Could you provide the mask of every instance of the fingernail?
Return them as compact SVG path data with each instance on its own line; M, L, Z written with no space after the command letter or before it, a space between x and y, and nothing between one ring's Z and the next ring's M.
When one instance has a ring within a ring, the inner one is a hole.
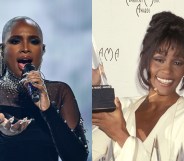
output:
M19 83L21 83L27 80L27 78L24 78L20 80Z
M27 124L28 123L29 125L32 121L32 120L33 119L28 120Z
M26 117L22 120L27 121L27 117Z
M28 72L27 72L23 74L23 76L28 75Z
M2 127L6 130L7 130L9 129L5 126Z
M15 131L12 125L11 126L9 130L14 133L16 132L16 129Z
M24 117L26 118L22 118L24 119L20 121L20 124L22 124L27 121L27 117Z
M4 122L3 121L3 119L0 119L0 123Z
M19 124L21 125L22 124L26 121L22 120L21 120Z
M14 119L14 116L9 119L10 123L13 123Z

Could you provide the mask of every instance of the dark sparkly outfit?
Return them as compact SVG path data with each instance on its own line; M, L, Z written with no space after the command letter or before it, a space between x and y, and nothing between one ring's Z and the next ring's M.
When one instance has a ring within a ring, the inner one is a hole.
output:
M0 112L5 114L6 118L15 117L15 121L22 119L26 117L33 120L29 125L26 130L19 134L14 136L6 136L1 133L0 136L0 161L58 161L58 155L64 161L83 161L87 160L88 153L88 149L83 127L82 119L73 93L69 86L66 83L54 81L44 81L50 98L51 104L48 110L41 112L34 104L27 93L27 91L23 85L19 83L20 80L16 78L8 71L5 76L0 79ZM75 113L74 117L78 120L77 125L75 129L70 129L67 124L69 122L74 124L73 118L71 118L71 113ZM62 119L65 118L66 120Z

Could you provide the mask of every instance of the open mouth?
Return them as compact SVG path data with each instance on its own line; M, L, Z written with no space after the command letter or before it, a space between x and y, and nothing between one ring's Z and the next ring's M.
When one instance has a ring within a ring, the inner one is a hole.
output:
M28 58L24 59L19 59L17 60L19 69L22 70L23 70L25 65L29 63L32 63L32 59L28 59L30 58L26 59Z

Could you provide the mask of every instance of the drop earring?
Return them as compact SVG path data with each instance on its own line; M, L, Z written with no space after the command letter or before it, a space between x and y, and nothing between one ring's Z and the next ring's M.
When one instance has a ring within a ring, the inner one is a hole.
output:
M0 77L2 77L4 72L4 67L5 67L3 59L3 44L0 44Z

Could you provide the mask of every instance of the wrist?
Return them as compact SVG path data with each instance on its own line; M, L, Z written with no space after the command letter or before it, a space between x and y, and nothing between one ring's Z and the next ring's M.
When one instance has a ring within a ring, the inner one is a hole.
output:
M46 111L50 106L50 100L48 96L49 95L43 95L45 96L41 95L40 100L38 103L36 103L40 110L42 111Z
M115 138L115 140L122 148L124 144L130 135L129 135L128 131L123 130L120 132L118 132Z
M39 107L41 111L45 111L49 109L50 105L50 102L44 105L40 105L40 107Z

